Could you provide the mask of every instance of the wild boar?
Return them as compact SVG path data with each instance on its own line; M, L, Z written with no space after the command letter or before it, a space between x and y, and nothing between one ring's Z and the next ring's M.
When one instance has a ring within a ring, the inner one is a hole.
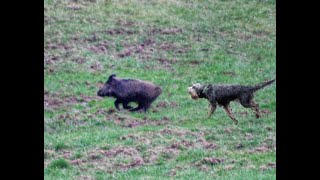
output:
M153 101L162 93L162 89L158 86L153 84L153 83L136 79L125 79L117 78L115 74L109 76L107 81L101 89L97 93L98 96L103 97L107 96L108 97L113 97L117 99L114 103L117 110L120 110L119 104L122 104L124 109L128 109L130 111L138 111L142 109L145 113L149 109ZM128 105L131 102L136 102L138 105L135 109Z

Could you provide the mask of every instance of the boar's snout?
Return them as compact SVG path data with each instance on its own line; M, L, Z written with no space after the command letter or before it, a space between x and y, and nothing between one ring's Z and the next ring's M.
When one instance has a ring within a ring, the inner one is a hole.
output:
M103 97L102 89L101 89L97 92L97 96Z
M97 93L98 96L102 97L107 96L111 96L111 90L110 86L105 86L101 88Z

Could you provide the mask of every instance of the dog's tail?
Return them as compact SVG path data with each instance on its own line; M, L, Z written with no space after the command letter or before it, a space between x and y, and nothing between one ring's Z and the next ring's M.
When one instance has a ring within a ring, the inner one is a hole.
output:
M270 81L263 82L259 84L258 84L251 89L254 91L256 91L265 87L273 83L276 79L272 79L274 80L268 80Z

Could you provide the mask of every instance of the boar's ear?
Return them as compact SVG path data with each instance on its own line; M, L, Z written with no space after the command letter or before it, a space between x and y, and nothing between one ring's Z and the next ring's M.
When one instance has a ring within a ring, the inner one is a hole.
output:
M114 77L116 77L116 74L113 74L109 76L107 83L111 83Z

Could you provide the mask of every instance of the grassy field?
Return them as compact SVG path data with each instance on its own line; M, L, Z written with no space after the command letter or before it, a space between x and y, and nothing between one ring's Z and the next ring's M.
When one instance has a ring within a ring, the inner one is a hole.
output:
M230 104L239 123L235 125L222 108L218 108L210 119L206 119L209 103L205 100L193 101L187 92L187 87L196 82L221 83L233 83L251 85L276 77L276 15L275 0L202 0L196 1L174 0L121 0L117 1L103 0L44 0L44 121L45 125L44 138L44 179L210 179L275 179L276 168L276 85L274 84L257 92L255 98L259 104L262 112L262 119L256 119L253 112L234 102ZM147 114L131 113L124 111L115 111L112 98L100 98L95 95L111 73L116 73L119 78L135 78L150 81L162 87L163 92L154 103Z

